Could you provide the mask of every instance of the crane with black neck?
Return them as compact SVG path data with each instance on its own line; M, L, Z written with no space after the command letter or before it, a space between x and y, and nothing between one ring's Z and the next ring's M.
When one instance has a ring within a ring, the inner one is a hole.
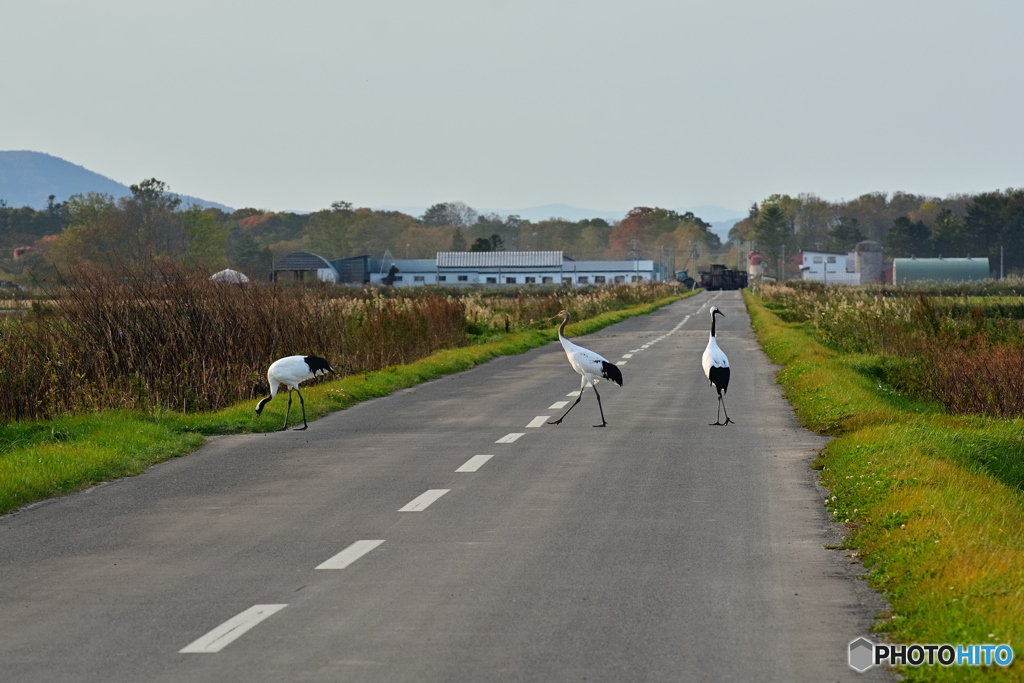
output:
M709 424L722 426L735 423L728 416L724 401L724 395L727 391L730 379L730 368L728 358L718 345L716 337L716 315L725 316L716 306L712 306L710 310L712 318L712 325L708 344L702 356L702 364L705 374L709 380L709 385L713 385L717 389L719 410L715 423ZM725 412L726 420L723 424L720 420L722 411Z

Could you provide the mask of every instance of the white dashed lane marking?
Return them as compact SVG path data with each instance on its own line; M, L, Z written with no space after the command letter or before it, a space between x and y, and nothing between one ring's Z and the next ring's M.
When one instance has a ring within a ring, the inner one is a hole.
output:
M581 392L582 391L575 391L568 393L567 396L572 397L576 397L580 396Z
M251 607L220 625L179 651L181 653L214 653L218 652L259 623L287 606L287 604L259 604Z
M401 512L418 512L424 510L437 500L450 491L450 489L433 489L427 491L411 501L403 507L398 510Z
M559 401L549 406L549 410L557 410L565 407L570 402L566 401Z
M492 455L475 455L454 472L475 472L484 464L494 456Z
M384 540L360 540L355 542L334 556L317 566L315 569L343 569L374 549L385 542Z
M526 428L538 428L544 425L551 416L549 415L547 416L537 416L526 425Z
M513 443L526 433L509 433L498 440L494 443Z
M626 353L628 354L623 354L622 358L625 359L631 358L633 355L633 353Z

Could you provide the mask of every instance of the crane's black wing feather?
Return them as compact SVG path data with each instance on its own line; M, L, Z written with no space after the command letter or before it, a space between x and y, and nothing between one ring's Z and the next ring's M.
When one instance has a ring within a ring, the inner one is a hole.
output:
M718 367L712 366L709 370L708 376L711 384L715 385L719 393L726 393L729 384L730 374L730 367Z
M620 386L624 383L620 369L615 365L606 361L602 361L602 377L607 380L614 382Z
M329 372L333 373L335 372L326 359L314 356L307 356L303 359L315 377L320 372L324 373Z

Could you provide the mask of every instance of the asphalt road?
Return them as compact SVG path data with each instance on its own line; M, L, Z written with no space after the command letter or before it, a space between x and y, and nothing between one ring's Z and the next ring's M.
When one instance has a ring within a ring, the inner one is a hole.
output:
M591 391L559 426L526 426L559 415L579 383L558 344L496 361L319 419L307 431L214 438L198 452L129 478L0 517L0 678L5 681L791 681L892 680L880 670L860 676L846 666L848 642L868 633L871 617L883 609L843 551L824 548L839 542L808 464L825 441L799 427L774 381L774 369L757 346L738 292L705 293L575 341L618 363L626 353L623 388L599 383L609 426L602 429ZM718 341L731 360L733 380L726 402L735 425L712 427L717 401L701 370L700 357L708 337L710 300L727 315L718 322ZM282 420L285 401L274 401L264 414L269 421Z

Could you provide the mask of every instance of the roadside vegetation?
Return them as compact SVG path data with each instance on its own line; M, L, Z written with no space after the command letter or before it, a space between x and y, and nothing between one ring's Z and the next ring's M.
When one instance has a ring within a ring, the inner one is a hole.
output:
M870 584L883 592L893 608L876 622L875 631L892 641L911 643L1008 643L1020 653L1024 606L1024 416L1010 397L1022 370L1014 356L1024 345L1019 322L1024 316L1018 296L1021 281L954 292L939 288L858 290L804 285L765 287L756 295L744 293L753 323L767 355L782 367L778 377L799 418L811 429L834 436L815 464L830 494L823 504L852 531L845 543L866 564ZM899 670L910 680L1019 679L1020 664L1009 667L906 667ZM971 358L1000 359L1009 375L982 380L972 372Z
M286 354L311 353L329 358L341 377L302 385L309 419L505 355L521 353L558 338L551 316L566 307L578 321L567 329L571 335L587 334L632 316L645 314L691 294L665 284L628 285L580 290L456 293L373 289L348 291L325 287L279 289L273 286L220 284L171 268L122 273L116 282L94 271L79 271L76 288L35 307L27 317L0 319L0 408L5 425L0 429L0 515L36 500L75 491L103 481L140 472L153 463L191 452L209 435L274 431L283 421L286 402L271 402L260 419L254 413L255 399L267 393L265 371L271 361Z

